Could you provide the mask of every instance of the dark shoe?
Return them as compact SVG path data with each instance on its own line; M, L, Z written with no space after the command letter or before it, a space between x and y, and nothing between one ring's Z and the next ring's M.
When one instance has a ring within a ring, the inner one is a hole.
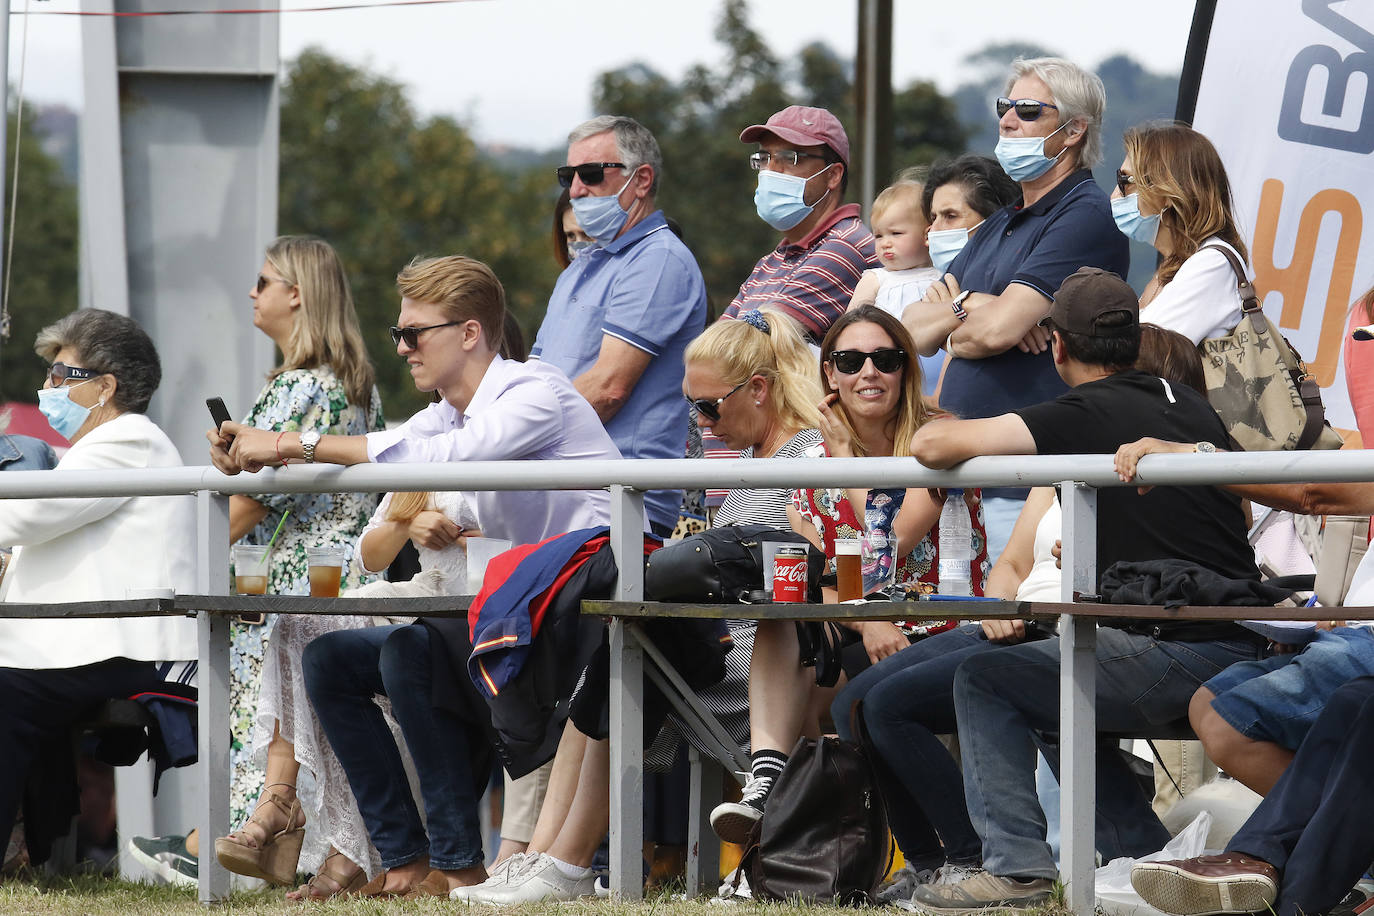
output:
M712 810L710 817L711 826L721 840L739 845L744 845L754 824L761 819L766 800L773 787L774 779L770 777L759 777L750 779L743 789L740 801L723 803Z
M927 884L915 888L910 903L902 907L946 916L958 916L991 908L1024 908L1039 907L1048 901L1054 882L1048 878L1037 878L1024 881L995 875L980 869L964 880L953 884Z
M1160 911L1178 916L1207 916L1211 914L1239 914L1265 911L1271 908L1277 896L1278 876L1276 869L1267 863L1235 852L1180 860L1138 863L1131 870L1131 884L1145 901Z
M174 835L163 837L132 837L126 847L132 857L154 874L172 884L187 887L198 887L198 860L187 851L185 836Z

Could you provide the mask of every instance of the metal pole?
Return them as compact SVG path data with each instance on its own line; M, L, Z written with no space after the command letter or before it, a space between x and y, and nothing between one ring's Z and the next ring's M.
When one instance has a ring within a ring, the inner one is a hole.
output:
M1094 911L1096 726L1095 721L1096 635L1094 619L1065 614L1061 616L1060 743L1062 870L1065 881L1068 908L1079 916L1090 916ZM1076 594L1096 594L1097 491L1071 481L1061 483L1063 563L1060 601L1073 602Z
M640 901L643 897L642 861L643 849L643 651L623 618L614 618L610 625L610 711L610 886L613 894L623 901ZM617 601L635 601L643 599L643 493L621 485L611 485L611 542L618 567Z

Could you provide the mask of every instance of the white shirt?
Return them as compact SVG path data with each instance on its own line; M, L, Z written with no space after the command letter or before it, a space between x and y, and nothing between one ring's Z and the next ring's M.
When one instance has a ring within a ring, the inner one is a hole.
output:
M497 357L492 361L464 413L442 400L425 408L396 429L367 434L368 458L375 462L433 462L491 460L570 460L615 459L622 457L591 406L559 369L540 361L516 362ZM609 524L609 494L603 490L484 491L471 494L484 536L509 539L516 545L534 543L559 533Z
M875 305L900 320L907 305L921 300L929 286L936 280L941 279L942 274L933 267L916 267L900 270L891 270L884 268L875 268L871 270L880 279L880 285L875 297Z
M465 593L467 570L466 550L456 544L437 550L416 543L415 547L419 556L420 568L425 571L434 570L440 573L445 593L458 595ZM472 506L476 494L456 492L434 492L430 494L429 508L439 511L461 528L481 530L481 523ZM369 533L386 523L393 497L393 493L386 493L358 539L360 545ZM363 562L361 549L355 552L358 567L369 573L380 573L387 567L368 569Z
M1227 334L1240 323L1242 302L1237 287L1237 278L1231 264L1219 250L1201 247L1183 263L1172 280L1162 287L1154 299L1140 310L1140 320L1180 333L1197 345L1203 340ZM1244 260L1234 248L1219 238L1211 237L1202 242L1204 246L1220 245L1228 249L1244 264Z
M126 598L126 588L172 587L181 594L195 592L195 502L191 496L111 497L18 499L0 502L0 544L18 547L0 590L0 600L15 602L64 602ZM147 661L193 659L197 656L195 622L188 618L126 618L103 620L32 620L0 619L0 667L35 669L74 667L116 657ZM181 467L179 452L164 433L143 414L126 413L93 429L69 449L54 471Z

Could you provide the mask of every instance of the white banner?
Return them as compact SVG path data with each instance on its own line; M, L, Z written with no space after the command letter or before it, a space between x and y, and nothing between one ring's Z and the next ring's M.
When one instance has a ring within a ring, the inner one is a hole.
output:
M1366 0L1217 0L1192 123L1217 145L1231 180L1237 215L1266 312L1305 358L1322 388L1329 421L1340 429L1354 429L1341 356L1351 306L1374 282L1374 225L1364 227L1364 213L1374 214L1374 4Z

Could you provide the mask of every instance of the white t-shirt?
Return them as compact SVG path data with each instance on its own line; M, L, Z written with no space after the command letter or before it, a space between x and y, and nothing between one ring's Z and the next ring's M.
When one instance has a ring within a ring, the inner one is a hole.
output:
M1184 262L1172 280L1162 288L1154 299L1140 310L1140 320L1177 332L1189 338L1194 344L1229 333L1240 322L1242 302L1237 287L1237 279L1229 260L1218 250L1200 246L1199 250ZM1218 245L1227 248L1239 258L1239 252L1219 238L1212 237L1203 241L1203 246Z
M933 267L917 267L901 270L889 270L885 268L876 268L872 270L880 278L880 285L875 297L875 305L900 320L905 307L914 302L920 301L931 284L941 277L941 273Z

